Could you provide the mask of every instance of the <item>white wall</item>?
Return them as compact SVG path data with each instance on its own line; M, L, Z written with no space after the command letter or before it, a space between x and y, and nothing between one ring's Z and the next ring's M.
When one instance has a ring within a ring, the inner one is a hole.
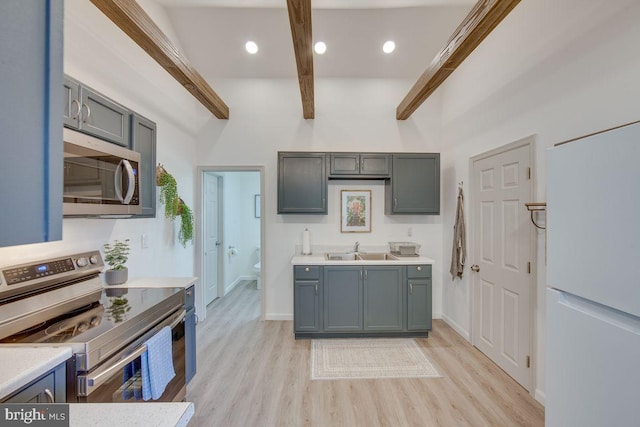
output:
M383 189L380 184L369 181L329 184L329 215L277 215L277 151L315 151L398 152L440 152L440 105L436 102L421 109L412 121L396 121L394 109L412 85L411 81L384 79L317 79L315 83L316 120L303 120L297 79L239 79L214 81L212 85L230 107L230 121L209 120L199 138L197 161L201 166L233 165L265 165L265 244L263 248L265 262L263 286L267 319L292 319L292 273L290 259L301 240L302 232L306 226L312 231L312 245L352 245L357 239L364 245L384 245L390 240L408 239L422 244L422 254L436 259L434 285L434 313L437 318L441 312L441 269L442 249L440 216L385 216L383 212ZM374 206L372 234L340 234L339 192L342 187L353 189L372 189ZM413 226L413 236L409 239L406 234L408 226Z
M225 172L221 174L223 182L223 243L222 248L224 263L224 280L225 295L238 281L257 276L253 269L253 265L258 262L256 249L260 244L260 218L255 218L254 205L254 196L260 193L260 172ZM236 247L238 255L230 255L229 246Z
M64 31L64 68L66 73L157 123L157 158L177 180L180 195L190 206L194 206L194 192L195 136L199 128L210 115L200 104L140 48L87 0L67 0L65 4ZM4 266L50 256L57 256L85 250L102 249L103 244L114 239L131 238L132 250L128 264L130 277L167 276L194 276L194 247L189 243L185 249L177 241L178 221L174 224L164 219L161 205L159 205L159 216L149 219L63 219L63 241L49 243L0 248L0 263ZM141 249L141 236L144 232L148 236L149 248ZM156 9L153 15L161 22L162 9Z
M544 150L557 142L639 119L640 103L640 52L637 47L640 36L640 2L633 0L617 0L606 2L595 0L540 0L520 3L513 11L449 79L440 90L441 99L433 102L442 104L443 190L443 254L450 254L457 182L464 181L467 194L469 190L469 157L534 134L537 142L534 177L537 188L535 201L545 201L546 184ZM538 232L538 242L535 322L537 333L536 350L533 359L536 370L536 398L544 400L545 279L544 232ZM463 280L452 282L447 272L443 272L443 316L466 336L470 330L470 283L468 271ZM617 226L612 223L599 226Z

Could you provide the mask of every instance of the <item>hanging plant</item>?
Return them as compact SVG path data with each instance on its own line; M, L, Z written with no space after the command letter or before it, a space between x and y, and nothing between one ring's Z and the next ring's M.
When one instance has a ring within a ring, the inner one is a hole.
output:
M179 233L178 238L183 247L186 247L186 242L193 240L193 214L191 209L180 199L180 208L181 224Z
M158 165L156 169L156 183L160 188L160 202L165 205L165 217L166 217L172 220L178 215L179 199L177 189L177 183L174 177L164 169L163 165Z

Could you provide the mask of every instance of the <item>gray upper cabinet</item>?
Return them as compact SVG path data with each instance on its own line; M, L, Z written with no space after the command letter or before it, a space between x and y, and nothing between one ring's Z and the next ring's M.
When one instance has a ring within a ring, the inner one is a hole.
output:
M156 190L155 175L156 153L156 124L150 120L135 113L131 115L131 149L141 154L140 170L138 174L141 185L141 191L140 199L142 207L142 213L136 217L155 217L156 213Z
M403 291L404 287L403 273L404 267L398 266L373 266L364 268L364 329L378 331L403 331L404 305Z
M440 214L440 166L438 153L424 154L406 153L408 154L392 154L392 172L391 179L385 184L385 210L387 214Z
M320 153L278 152L278 214L327 214L327 195L326 154Z
M62 178L63 156L62 128L63 100L63 0L28 1L20 0L2 0L0 4L0 50L2 57L0 64L0 127L2 134L2 153L0 157L0 167L3 175L0 190L4 204L0 214L0 246L7 246L62 240Z
M130 147L130 111L114 101L102 95L90 88L66 76L64 86L65 96L64 105L65 111L63 116L65 126L70 127L122 146Z
M329 178L361 178L374 179L379 178L381 179L389 177L389 173L390 155L382 153L360 154L354 153L330 153L329 158Z

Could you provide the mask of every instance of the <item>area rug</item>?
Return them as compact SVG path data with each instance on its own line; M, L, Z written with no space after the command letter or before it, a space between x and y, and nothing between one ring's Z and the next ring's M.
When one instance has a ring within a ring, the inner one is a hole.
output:
M313 339L311 345L311 380L353 379L400 378L423 378L440 377L439 373L418 345L414 339L392 338L379 338L363 339Z

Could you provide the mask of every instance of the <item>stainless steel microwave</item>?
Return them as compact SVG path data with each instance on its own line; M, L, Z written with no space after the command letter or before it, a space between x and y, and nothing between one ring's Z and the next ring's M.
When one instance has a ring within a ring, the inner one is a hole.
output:
M63 212L64 216L128 216L141 213L140 196L140 167L141 157L139 153L73 130L65 128L63 132L64 144L64 165Z

